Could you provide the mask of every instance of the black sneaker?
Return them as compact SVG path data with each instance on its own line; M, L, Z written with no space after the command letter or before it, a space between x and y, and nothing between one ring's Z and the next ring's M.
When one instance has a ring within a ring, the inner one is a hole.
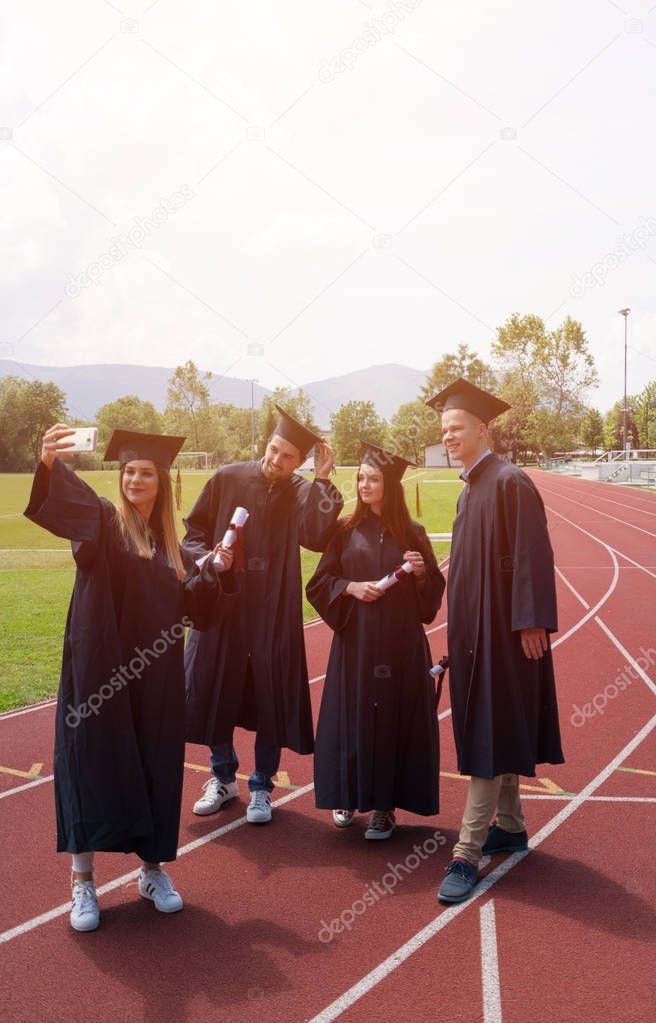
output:
M458 903L466 900L471 894L478 880L478 868L463 860L456 859L449 863L446 870L446 875L440 887L438 895L439 901L450 903Z
M503 852L518 852L528 850L528 836L526 830L516 833L507 832L495 824L490 826L486 840L482 848L483 855L490 855Z

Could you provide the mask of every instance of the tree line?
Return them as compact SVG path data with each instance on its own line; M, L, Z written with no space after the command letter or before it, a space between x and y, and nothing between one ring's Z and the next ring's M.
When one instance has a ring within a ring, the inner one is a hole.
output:
M388 422L377 414L373 401L348 401L330 416L330 433L338 464L355 464L359 456L359 437L391 449L416 464L423 465L425 448L439 440L439 418L424 402L459 376L501 396L512 408L491 425L491 437L496 451L509 452L515 461L523 462L581 449L595 455L599 450L623 448L624 402L619 399L605 416L587 403L589 392L598 384L598 376L582 324L569 318L550 331L538 316L513 314L498 330L491 347L492 361L488 364L463 343L435 363L415 400L402 404ZM95 417L100 439L97 454L77 456L80 468L100 468L101 456L114 427L187 436L183 452L208 452L212 465L261 457L278 418L275 403L283 404L305 426L320 434L311 397L303 391L280 386L266 397L260 409L239 408L229 403L211 403L208 382L212 378L190 361L174 370L167 387L167 403L163 413L137 395L126 395L102 406ZM30 471L39 457L41 438L47 427L58 420L76 425L91 425L67 417L65 394L57 385L8 377L0 380L0 471ZM656 381L650 381L638 395L627 397L627 436L633 448L656 447Z

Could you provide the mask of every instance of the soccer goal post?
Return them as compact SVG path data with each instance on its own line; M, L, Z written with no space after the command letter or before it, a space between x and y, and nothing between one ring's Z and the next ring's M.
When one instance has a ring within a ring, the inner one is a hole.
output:
M181 471L208 471L210 467L209 462L209 453L205 451L195 452L185 451L178 454L176 461Z

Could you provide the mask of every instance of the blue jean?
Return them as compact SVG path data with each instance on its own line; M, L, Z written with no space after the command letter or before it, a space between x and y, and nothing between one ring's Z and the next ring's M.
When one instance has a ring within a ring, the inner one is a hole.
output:
M281 748L261 740L256 733L255 746L255 769L248 780L248 787L250 792L264 790L271 792L274 787L272 779L278 770L281 757ZM222 782L227 784L235 781L239 763L234 747L230 741L210 747L210 762L212 774Z

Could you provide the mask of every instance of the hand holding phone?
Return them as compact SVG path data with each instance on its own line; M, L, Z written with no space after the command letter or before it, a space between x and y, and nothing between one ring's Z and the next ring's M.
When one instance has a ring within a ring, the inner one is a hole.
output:
M51 427L45 434L42 445L42 461L50 469L56 458L66 458L75 453L96 451L98 430L94 427L72 428L60 423Z

